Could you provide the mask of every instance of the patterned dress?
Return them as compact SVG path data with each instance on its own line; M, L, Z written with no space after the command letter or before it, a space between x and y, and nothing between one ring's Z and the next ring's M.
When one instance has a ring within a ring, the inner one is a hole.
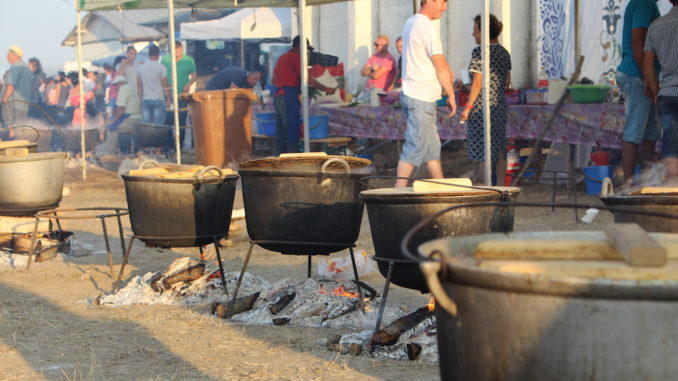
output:
M490 47L490 87L491 147L492 161L496 162L499 157L506 157L506 129L508 110L504 92L507 86L508 74L511 69L511 63L510 54L503 46L494 43ZM472 107L467 123L467 135L466 146L468 158L476 162L484 161L484 149L483 100L482 91ZM482 73L481 50L479 46L473 49L469 70L472 73Z

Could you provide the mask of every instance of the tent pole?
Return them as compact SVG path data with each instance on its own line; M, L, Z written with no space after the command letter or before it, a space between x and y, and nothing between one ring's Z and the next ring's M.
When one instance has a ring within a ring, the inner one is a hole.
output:
M86 164L86 149L84 127L85 106L83 88L84 90L83 76L82 69L83 65L82 60L82 42L81 33L82 29L81 20L81 16L77 1L73 1L76 9L77 43L78 80L79 78L79 110L75 112L80 112L80 126L81 134L80 138L82 161L82 179L86 180L87 173Z
M581 37L580 32L581 34L580 13L580 0L574 0L574 21L575 19L574 25L575 47L575 65L581 54Z
M169 52L171 60L172 92L172 99L174 107L173 110L174 116L175 140L176 158L177 164L181 164L181 145L180 138L179 115L178 90L177 85L177 64L175 52L176 48L175 39L174 8L173 0L167 0L168 6L168 16L170 39L169 37L170 47Z
M301 72L302 111L304 131L304 152L310 152L309 123L308 85L307 55L306 32L304 25L304 12L306 4L306 0L298 0L298 4L299 8L298 13L299 30L300 34Z
M484 181L486 186L491 186L492 182L491 178L492 174L491 137L490 88L490 56L489 21L490 7L489 0L483 0L481 31L482 74L482 79L483 85L482 89L483 99L483 117L485 136L484 148L485 152L484 173Z

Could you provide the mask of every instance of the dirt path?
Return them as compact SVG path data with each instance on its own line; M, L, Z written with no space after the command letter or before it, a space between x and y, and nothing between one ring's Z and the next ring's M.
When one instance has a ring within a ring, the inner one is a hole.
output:
M34 265L30 271L0 266L0 380L66 379L71 380L152 380L185 379L208 380L428 380L438 378L438 366L431 364L338 354L326 350L321 341L338 331L324 329L243 325L207 316L207 307L185 308L173 306L137 306L114 308L87 303L112 287L113 279L108 269L105 255L90 255L83 257L65 257ZM123 184L114 173L91 167L86 183L79 180L79 169L68 169L66 180L72 194L63 200L61 207L110 206L126 206ZM306 257L284 256L256 248L248 271L272 282L286 277L303 279L306 275ZM549 209L525 210L516 212L516 230L543 229L546 225L551 230L592 229L611 219L604 214L592 225L576 224L572 210L560 210L552 213ZM197 250L160 250L136 243L124 278L164 269L173 259L189 255L197 257ZM75 221L64 226L74 232L77 239L104 250L99 224L91 221ZM238 271L248 246L246 234L242 228L232 239L234 245L224 250L225 268L229 271ZM394 285L388 303L418 307L426 303L429 297ZM521 200L550 201L550 188L539 185L525 187ZM372 254L373 250L366 216L357 245ZM377 273L364 279L373 287L381 291L384 279ZM118 246L114 240L115 264L122 262ZM583 196L585 203L598 203L597 199ZM559 199L567 201L567 197L560 190ZM238 197L235 208L243 207ZM125 235L132 235L126 224Z

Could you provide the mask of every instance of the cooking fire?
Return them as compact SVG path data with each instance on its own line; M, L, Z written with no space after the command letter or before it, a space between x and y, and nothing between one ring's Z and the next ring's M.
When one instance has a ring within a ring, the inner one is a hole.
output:
M260 277L245 272L239 297L231 307L229 297L223 293L219 271L197 260L190 258L181 258L176 260L164 271L134 277L122 288L113 294L101 296L93 302L112 307L139 304L183 305L188 306L208 306L208 312L215 317L228 318L232 321L246 324L267 325L282 325L351 330L351 333L329 339L322 343L330 350L355 354L365 353L397 359L421 359L428 362L437 362L437 354L432 302L410 313L398 308L385 306L384 317L384 327L375 335L373 331L377 316L380 298L369 285L361 283L364 296L361 302L355 282L310 278L300 282L285 278L272 284ZM234 288L239 272L224 273L229 292Z

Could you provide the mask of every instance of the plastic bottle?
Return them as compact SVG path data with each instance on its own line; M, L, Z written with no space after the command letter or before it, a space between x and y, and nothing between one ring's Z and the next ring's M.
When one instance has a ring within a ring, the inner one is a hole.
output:
M548 77L545 71L545 68L542 66L540 71L538 75L538 79L537 88L542 89L547 89L549 85L548 82Z

